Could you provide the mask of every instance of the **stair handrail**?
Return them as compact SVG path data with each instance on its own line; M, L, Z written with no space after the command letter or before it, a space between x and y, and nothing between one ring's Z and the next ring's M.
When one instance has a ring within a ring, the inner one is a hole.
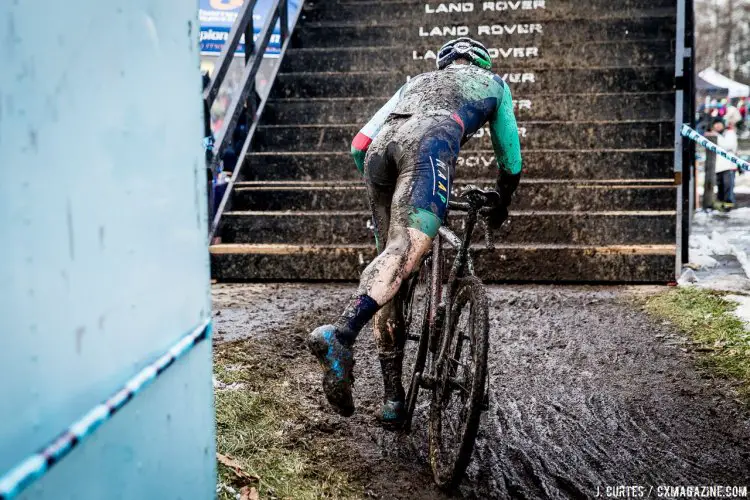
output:
M249 104L249 128L235 168L232 173L218 209L213 213L214 198L210 195L209 218L209 244L213 241L223 213L229 204L230 196L243 164L257 127L259 118L264 108L290 40L290 36L297 22L305 0L300 0L298 8L294 12L290 29L288 0L274 0L257 42L253 40L253 20L252 16L257 0L246 0L241 9L220 54L215 73L203 94L204 101L210 109L224 80L241 37L245 34L245 66L239 88L233 97L222 126L214 144L213 156L209 166L214 180L218 174L218 166L222 156L231 140L246 102ZM268 91L265 97L257 99L255 89L255 79L272 35L277 20L280 26L280 46L279 61L272 70L268 82ZM248 96L253 98L248 102Z

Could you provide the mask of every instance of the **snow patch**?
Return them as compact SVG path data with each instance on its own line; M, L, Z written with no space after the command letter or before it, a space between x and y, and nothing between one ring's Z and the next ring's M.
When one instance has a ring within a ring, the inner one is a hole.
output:
M699 234L691 237L689 245L692 250L691 255L691 263L702 268L701 261L712 263L704 257L718 255L733 255L741 265L746 276L750 279L750 260L745 251L735 245L731 244L725 235L714 230L710 236ZM750 217L750 208L737 210L738 213L742 210L741 217ZM713 262L712 267L717 264L715 259L710 258Z
M695 273L692 269L685 269L678 280L678 284L681 286L688 286L693 284L697 282L698 280Z
M733 209L727 214L730 219L739 219L750 220L750 207L740 207L742 208ZM748 192L750 193L750 188L748 188Z
M706 269L710 269L718 266L719 262L711 256L707 255L702 255L699 254L695 255L691 255L690 259L691 263L697 265L699 269L701 268Z
M746 296L734 295L729 295L725 297L725 298L734 302L738 303L738 306L733 313L741 320L745 323L747 330L750 325L750 297Z
M716 290L731 292L740 292L745 293L750 291L750 280L749 280L743 276L735 275L722 275L718 276L709 276L702 279L698 285L702 288Z

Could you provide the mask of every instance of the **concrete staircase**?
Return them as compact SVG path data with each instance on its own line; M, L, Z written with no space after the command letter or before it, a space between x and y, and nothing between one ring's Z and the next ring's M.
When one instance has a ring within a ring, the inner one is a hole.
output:
M351 139L368 118L409 76L434 69L434 52L445 40L464 33L483 41L493 53L495 69L512 86L521 133L525 175L512 208L512 220L495 250L486 250L478 236L476 243L477 272L485 280L661 282L674 278L676 192L673 185L672 152L674 137L674 48L675 0L564 0L439 3L409 0L322 0L307 3L254 140L254 145L220 229L222 243L211 247L213 276L220 280L355 280L374 252L365 192L348 152ZM487 133L480 133L463 148L457 171L457 188L468 183L491 186L496 170ZM449 225L460 228L461 217L453 217Z

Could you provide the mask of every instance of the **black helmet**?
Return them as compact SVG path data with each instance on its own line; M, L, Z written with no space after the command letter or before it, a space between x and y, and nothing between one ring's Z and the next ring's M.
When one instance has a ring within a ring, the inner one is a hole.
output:
M467 60L473 64L487 70L491 69L491 59L489 53L483 44L467 37L462 37L445 43L439 50L437 58L437 65L438 69L443 69L458 58L462 58Z

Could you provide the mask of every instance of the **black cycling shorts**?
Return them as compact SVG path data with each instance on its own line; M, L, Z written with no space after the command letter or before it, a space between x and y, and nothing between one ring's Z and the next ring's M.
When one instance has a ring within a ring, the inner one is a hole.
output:
M376 227L382 223L377 215L377 206L387 206L390 218L400 225L417 229L432 238L436 235L446 215L452 180L463 134L463 125L459 117L455 115L403 116L393 115L388 118L383 128L369 148L365 160L365 176L371 201L375 215L376 233L388 229Z

